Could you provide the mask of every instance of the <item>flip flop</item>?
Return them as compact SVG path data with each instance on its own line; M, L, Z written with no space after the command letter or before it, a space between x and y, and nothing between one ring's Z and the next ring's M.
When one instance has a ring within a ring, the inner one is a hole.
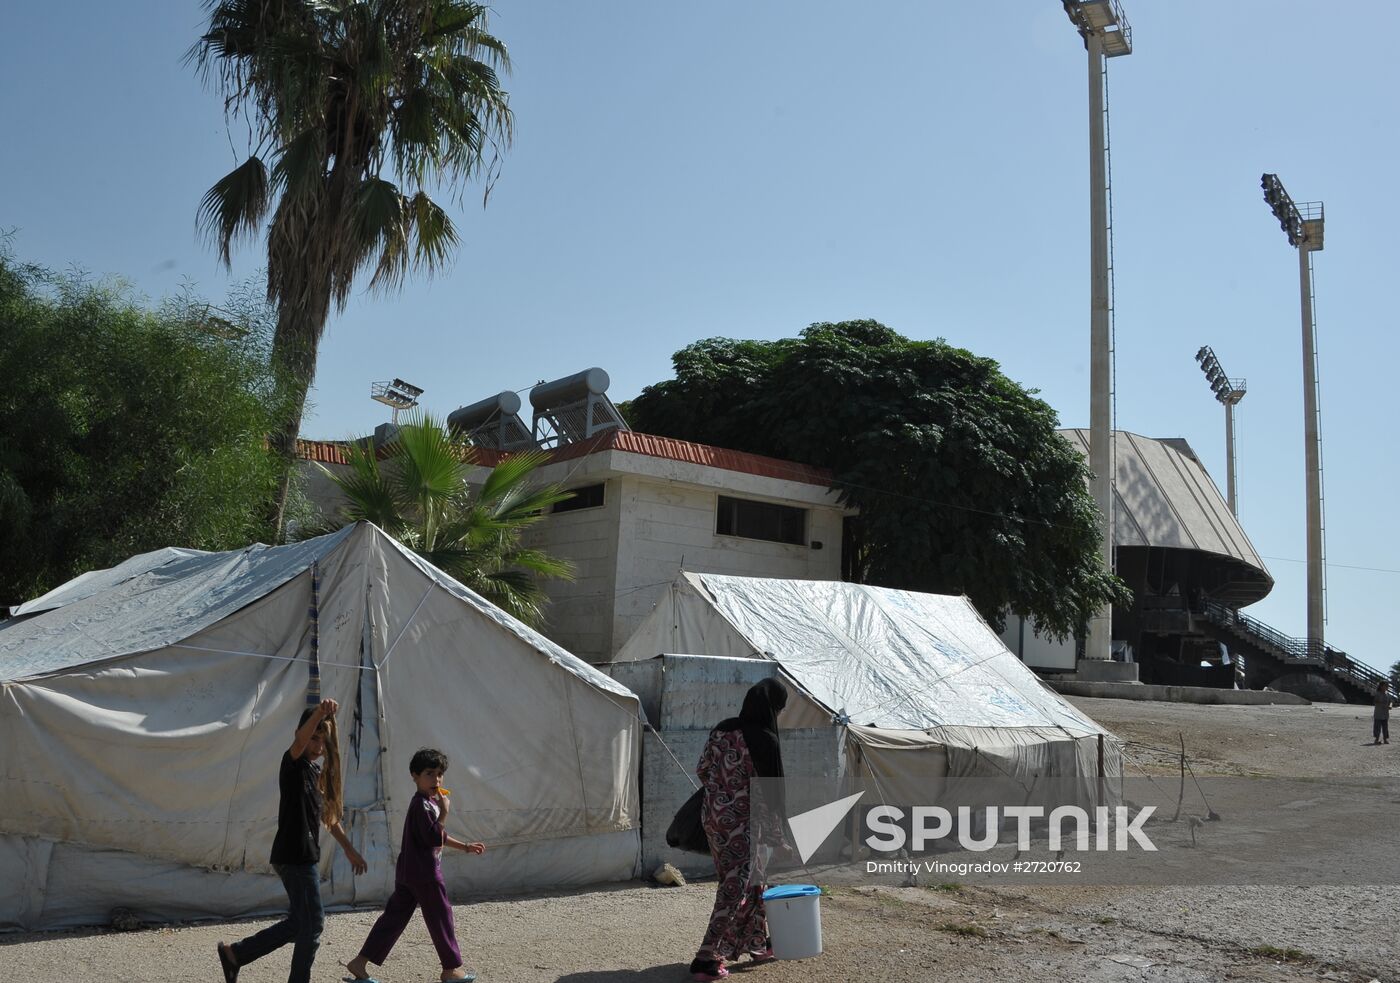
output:
M360 977L346 976L341 979L346 983L380 983L372 977Z
M239 971L239 967L231 962L230 958L226 953L226 944L221 942L216 946L216 950L222 970L225 983L236 983Z

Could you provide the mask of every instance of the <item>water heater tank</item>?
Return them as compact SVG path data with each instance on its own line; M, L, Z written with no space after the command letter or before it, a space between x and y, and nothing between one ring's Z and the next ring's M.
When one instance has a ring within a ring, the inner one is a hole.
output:
M521 406L521 400L515 392L505 391L454 411L448 417L449 428L469 432L495 418L502 417L507 418L517 414Z
M537 411L581 401L591 395L600 395L606 392L610 382L608 374L601 367L593 367L563 378L535 386L530 392L530 402Z

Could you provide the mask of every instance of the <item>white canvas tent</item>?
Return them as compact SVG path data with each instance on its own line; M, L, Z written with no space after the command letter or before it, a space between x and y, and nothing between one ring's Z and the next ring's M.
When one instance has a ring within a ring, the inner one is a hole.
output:
M791 701L780 722L785 729L848 725L852 774L873 776L892 798L914 803L941 777L1041 776L1092 782L1103 775L1121 776L1121 745L1114 737L1046 686L1008 650L965 597L927 594L839 582L786 580L682 573L615 657L616 663L648 659L663 653L756 658L774 661L801 698Z
M453 759L445 782L454 792L450 832L489 845L480 859L452 853L443 862L450 889L461 890L571 885L632 877L638 854L639 703L635 695L427 564L367 522L303 543L222 553L166 549L79 578L16 610L0 633L0 927L51 928L104 921L116 905L150 918L229 916L277 909L285 900L267 862L278 811L277 766L306 702L314 642L322 694L338 700L348 833L370 865L369 875L353 879L340 849L323 834L323 892L327 905L380 902L392 888L393 864L412 784L407 761L419 746L439 746ZM319 590L313 619L313 570Z

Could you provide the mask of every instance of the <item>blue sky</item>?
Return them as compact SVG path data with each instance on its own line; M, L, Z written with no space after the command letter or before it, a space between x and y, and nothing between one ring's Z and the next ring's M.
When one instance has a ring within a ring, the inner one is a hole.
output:
M465 242L451 272L388 296L357 294L327 330L305 435L329 439L361 434L386 418L368 395L371 381L399 376L425 388L424 405L441 414L487 395L602 365L619 401L670 375L670 354L699 337L789 337L811 322L871 316L912 338L943 338L999 361L1010 378L1040 391L1069 427L1088 423L1087 65L1082 45L1057 0L970 4L876 0L856 6L807 0L704 4L500 0L491 21L516 64L508 83L519 131L487 208L471 187L453 212ZM1343 18L1302 0L1124 0L1136 51L1110 63L1117 309L1118 427L1151 436L1186 437L1224 487L1224 416L1191 356L1210 343L1229 373L1249 381L1237 418L1240 519L1278 584L1250 613L1295 636L1305 633L1302 395L1297 260L1259 194L1259 174L1276 171L1296 200L1326 201L1328 246L1315 260L1322 391L1331 643L1376 666L1393 662L1389 606L1399 585L1391 391L1399 350L1391 292L1400 204L1388 193L1397 158L1400 4L1350 3ZM0 228L17 229L13 248L28 260L124 277L154 299L190 284L213 300L261 268L259 244L246 243L225 272L193 226L200 197L247 143L181 58L204 21L198 3L17 4L0 39Z

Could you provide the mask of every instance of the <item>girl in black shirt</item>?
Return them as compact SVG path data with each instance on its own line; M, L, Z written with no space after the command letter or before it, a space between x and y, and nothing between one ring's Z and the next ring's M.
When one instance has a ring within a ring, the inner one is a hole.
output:
M325 920L319 892L320 826L324 824L345 851L355 875L364 873L367 865L340 826L342 787L333 718L338 706L335 700L327 699L303 712L292 744L282 757L278 777L280 794L278 829L269 858L289 896L289 912L284 920L234 944L219 943L217 950L226 983L235 983L239 968L291 942L295 943L288 983L308 983ZM318 768L313 762L325 756L326 764Z

